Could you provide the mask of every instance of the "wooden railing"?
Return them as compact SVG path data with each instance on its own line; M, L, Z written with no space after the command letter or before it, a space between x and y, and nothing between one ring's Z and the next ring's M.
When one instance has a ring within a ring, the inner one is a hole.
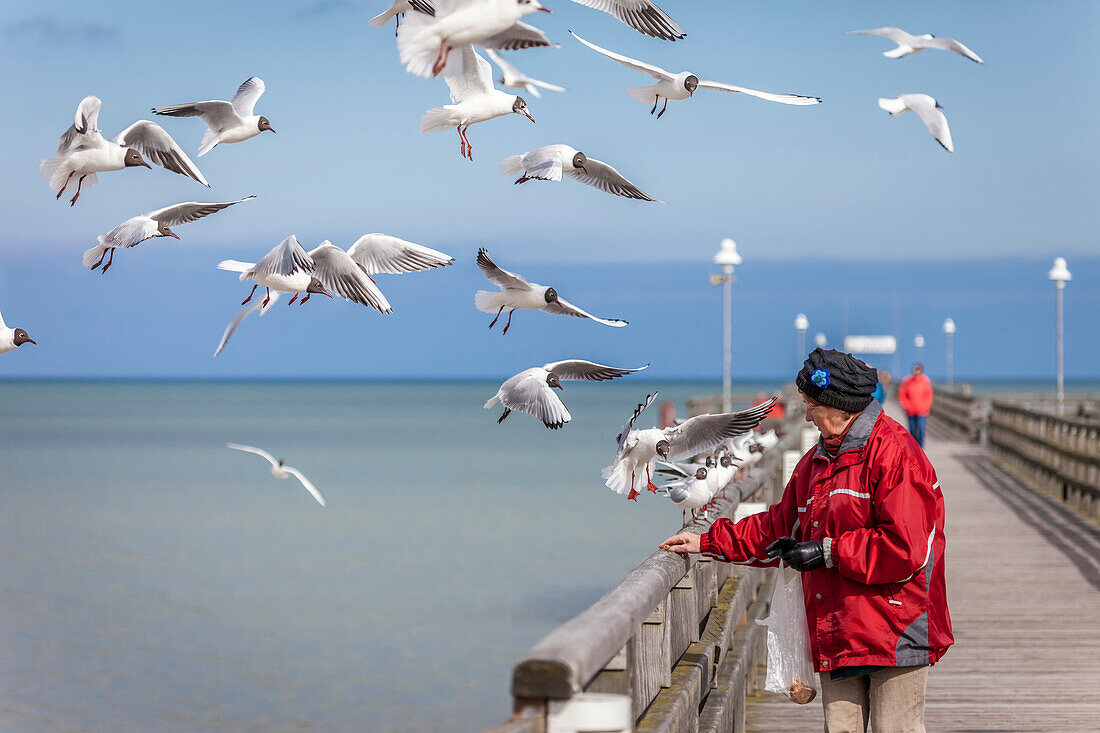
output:
M638 731L723 731L744 729L745 697L758 689L757 665L763 661L766 634L755 621L767 615L773 571L736 566L695 555L687 558L659 549L596 603L540 640L514 667L512 681L514 719L493 729L493 733L543 733L548 721L572 703L584 700L588 693L614 693L628 699L633 723ZM774 503L783 490L783 452L800 448L802 413L797 405L787 410L785 435L745 477L730 483L727 489L729 500L718 501L718 516L732 518L740 502ZM711 522L700 521L683 527L698 534L707 531Z
M935 389L933 403L930 414L930 418L951 433L971 442L985 443L987 423L986 405L983 401L973 395L970 386L964 384L957 390L950 390L944 386L939 386Z
M989 423L989 445L995 459L1050 496L1066 502L1088 516L1100 520L1100 422L1064 418L996 399L992 404Z

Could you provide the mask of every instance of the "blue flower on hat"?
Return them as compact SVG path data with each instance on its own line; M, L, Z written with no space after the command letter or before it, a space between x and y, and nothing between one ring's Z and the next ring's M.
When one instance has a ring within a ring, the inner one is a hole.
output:
M813 384L822 389L826 388L830 383L830 371L826 369L816 369L812 374L810 380Z

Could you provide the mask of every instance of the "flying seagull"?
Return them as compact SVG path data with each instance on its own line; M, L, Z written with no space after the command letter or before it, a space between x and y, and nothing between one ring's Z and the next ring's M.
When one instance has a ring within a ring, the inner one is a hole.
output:
M700 80L698 76L688 71L684 71L674 74L654 65L634 59L608 50L589 42L569 31L574 37L588 47L628 68L656 79L658 83L645 87L627 87L628 93L643 104L653 103L651 114L656 113L659 119L667 109L667 102L688 99L699 89L705 89L746 94L770 101L791 105L813 105L822 102L819 97L764 92L715 81ZM657 114L657 104L664 98L664 106Z
M496 314L489 328L493 327L506 307L510 309L508 319L503 330L504 335L508 332L513 312L518 309L537 309L553 314L587 318L607 326L622 327L627 325L627 321L596 317L560 298L554 288L528 282L521 276L498 267L483 247L478 251L477 264L487 279L501 288L501 291L476 291L475 306L483 312Z
M849 35L855 34L874 35L887 38L896 43L898 47L882 53L886 57L895 59L915 54L927 48L950 51L965 57L979 64L984 63L983 59L962 43L956 40L948 38L938 38L930 34L914 36L897 27L882 27L874 29L847 31Z
M580 182L617 196L654 202L659 201L638 188L623 176L613 167L601 161L588 157L583 153L567 145L558 144L541 147L520 155L509 156L501 162L502 173L506 175L522 175L513 183L518 184L531 180L561 181L564 174Z
M879 107L888 112L894 117L908 111L913 111L920 117L936 140L945 149L949 152L953 152L953 144L948 124L939 102L929 95L921 94L904 94L892 99L879 98L878 103Z
M25 343L38 344L30 338L26 330L19 328L9 328L4 321L2 315L0 315L0 354L13 350Z
M240 142L251 138L265 131L275 132L267 118L253 113L256 103L265 90L264 82L258 77L251 77L242 83L231 101L214 100L151 108L154 114L176 117L201 117L207 126L198 151L199 158L219 144Z
M631 369L606 366L583 360L569 359L528 369L515 375L504 382L495 395L484 404L484 409L488 409L501 402L505 409L496 422L502 423L513 410L535 415L549 429L558 429L571 420L571 415L553 389L563 390L561 380L575 380L598 381L608 380L647 368L648 364L640 368Z
M401 16L410 11L416 11L431 16L435 16L435 8L430 0L393 0L388 9L368 20L368 25L375 28L384 26L392 19L396 18L395 37L400 27L401 21Z
M662 9L649 0L572 0L575 2L610 14L629 26L646 35L665 40L673 41L684 38L686 34L682 30Z
M113 171L136 166L151 167L142 156L167 170L189 177L209 188L209 184L196 166L164 129L151 121L143 120L133 123L109 141L103 138L97 126L102 101L93 95L83 98L76 111L74 123L62 135L56 152L59 157L41 160L40 171L52 190L58 191L55 198L60 199L73 177L77 176L77 191L70 201L70 207L79 199L82 185L91 185L97 182L97 173Z
M286 465L282 459L276 459L269 453L259 448L235 443L228 443L227 447L235 450L252 453L261 456L271 464L271 474L278 479L286 479L292 475L298 480L323 508L327 505L325 498L307 478L296 468Z
M565 88L537 80L526 76L494 50L488 48L486 53L495 64L500 68L502 75L498 83L507 88L520 89L528 92L538 99L542 96L537 88L544 88L551 91L566 92Z
M133 247L145 240L157 237L180 238L170 227L194 221L239 203L253 199L254 195L235 201L219 203L209 203L187 202L176 204L133 217L115 227L107 233L98 236L98 244L86 251L83 256L83 265L94 270L102 264L104 275L112 264L115 249ZM110 254L107 263L103 262L109 250Z

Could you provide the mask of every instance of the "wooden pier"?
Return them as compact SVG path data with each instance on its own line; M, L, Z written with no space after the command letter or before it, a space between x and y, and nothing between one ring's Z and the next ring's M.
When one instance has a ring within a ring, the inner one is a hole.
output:
M946 503L948 599L957 643L929 674L926 722L929 731L1100 731L1100 525L1095 518L1098 471L1097 425L1001 404L1000 412L962 393L942 395L924 446L938 473ZM599 602L540 641L514 669L513 680L514 720L493 730L501 733L552 731L554 714L587 692L620 694L633 720L625 727L598 730L785 732L822 729L823 717L819 702L799 707L783 697L761 692L765 638L753 620L766 616L773 573L694 558L690 563L656 552ZM787 438L757 468L757 474L739 488L741 501L773 501L781 487L782 451L799 448L797 398L788 402ZM904 420L896 403L889 403L887 413ZM726 516L735 512L737 499L723 506Z

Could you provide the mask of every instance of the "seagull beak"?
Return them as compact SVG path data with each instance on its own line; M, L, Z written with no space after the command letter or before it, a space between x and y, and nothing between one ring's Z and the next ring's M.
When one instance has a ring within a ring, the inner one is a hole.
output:
M144 161L142 161L141 165L151 170L151 165Z
M29 338L28 338L25 343L29 343L37 345L37 342Z
M543 6L537 9L542 12L550 13L552 12L550 9Z
M180 238L178 235L173 232L172 232L168 235L179 240Z
M585 166L581 166L581 168L587 175L588 173L588 171L586 167Z
M277 132L273 128L269 126L267 129L274 134Z
M322 290L322 293L330 298L333 298L333 294L326 290Z
M535 119L533 117L528 111L524 110L524 115L534 123L535 123Z

